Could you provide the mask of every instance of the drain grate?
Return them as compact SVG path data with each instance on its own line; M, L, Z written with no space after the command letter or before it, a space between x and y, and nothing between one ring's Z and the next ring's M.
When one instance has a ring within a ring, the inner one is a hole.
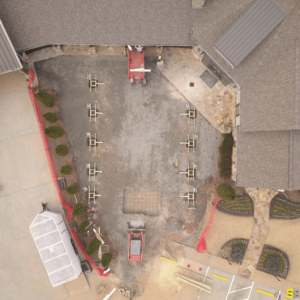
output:
M207 70L206 70L201 74L200 78L211 88L215 87L214 86L218 81L219 80L215 78L214 75L213 75Z
M158 190L144 189L131 189L125 188L123 198L123 212L126 214L136 214L155 215L159 215L160 205L160 193Z

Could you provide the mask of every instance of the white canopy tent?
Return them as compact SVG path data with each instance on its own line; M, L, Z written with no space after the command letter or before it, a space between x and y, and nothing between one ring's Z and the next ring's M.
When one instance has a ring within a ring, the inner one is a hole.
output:
M34 239L36 245L45 267L53 287L55 287L78 278L82 271L80 261L73 248L68 230L63 219L62 215L47 211L44 211L36 216L29 228Z

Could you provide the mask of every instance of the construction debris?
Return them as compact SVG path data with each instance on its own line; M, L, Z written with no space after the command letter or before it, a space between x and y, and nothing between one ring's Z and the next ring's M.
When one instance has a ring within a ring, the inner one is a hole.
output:
M208 285L193 279L183 275L179 275L175 278L177 278L177 280L188 284L208 293L211 293L211 286Z
M183 270L194 274L205 280L210 281L211 281L211 279L206 277L202 275L192 271L188 269L184 268L180 266L177 267Z
M131 294L131 291L127 289L121 288L120 287L119 291L123 297L124 296L126 298L131 299L131 296L134 296L132 295Z

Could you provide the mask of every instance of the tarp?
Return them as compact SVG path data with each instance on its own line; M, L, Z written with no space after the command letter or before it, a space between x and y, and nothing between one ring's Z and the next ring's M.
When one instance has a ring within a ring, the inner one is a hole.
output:
M220 197L217 197L217 199L212 210L210 217L209 222L206 228L200 238L199 242L197 246L197 252L204 253L207 251L206 238L211 228L211 226L213 219L214 213L217 205L220 199Z

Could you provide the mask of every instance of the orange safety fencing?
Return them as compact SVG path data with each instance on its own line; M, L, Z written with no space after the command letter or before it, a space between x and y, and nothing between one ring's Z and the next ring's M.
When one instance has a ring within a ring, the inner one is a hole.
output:
M206 238L211 228L211 226L213 219L214 213L217 205L220 199L220 197L217 197L217 199L212 210L210 217L209 222L206 228L200 238L199 242L197 246L197 252L204 253L207 251Z
M68 221L72 219L72 213L73 211L71 207L64 201L63 196L58 183L55 169L53 161L49 147L46 135L44 133L44 125L37 101L32 90L28 88L29 95L36 117L39 127L44 146L45 151L49 166L52 177L61 203L68 211L67 219ZM73 237L82 254L85 258L96 271L100 276L107 276L109 273L104 274L104 269L98 268L94 261L85 253L85 250L74 228L71 228L70 230ZM31 87L35 77L35 72L31 70L28 71L30 78L28 86Z
M67 209L68 213L67 218L68 221L72 219L72 214L73 210L72 209L64 200L61 190L60 190L58 182L54 165L53 161L49 147L46 135L44 133L44 125L37 101L33 92L29 87L28 91L32 106L35 113L42 139L46 155L52 178L54 182L60 201L63 207ZM28 73L30 78L28 86L31 87L35 77L35 72L29 69Z
M109 272L108 271L105 275L103 269L98 267L92 259L92 258L88 256L85 252L85 250L75 230L75 228L71 228L70 230L73 238L75 241L81 252L84 257L96 271L100 276L108 276Z

